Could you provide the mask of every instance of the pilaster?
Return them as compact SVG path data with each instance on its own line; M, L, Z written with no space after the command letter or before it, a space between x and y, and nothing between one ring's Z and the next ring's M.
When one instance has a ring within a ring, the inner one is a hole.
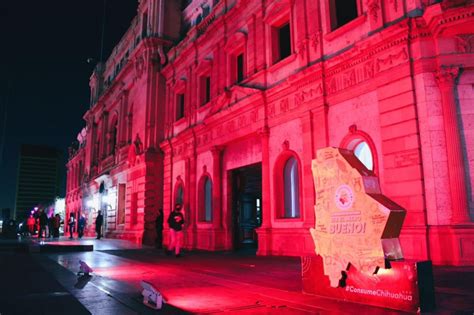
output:
M212 221L214 229L221 229L222 227L222 173L221 167L222 161L222 154L223 148L218 146L211 147L211 151L213 158L213 187L212 191L213 197L213 205L212 203L213 211L213 216Z
M468 210L468 202L465 175L465 169L462 151L462 145L460 135L460 130L457 116L455 90L456 80L459 74L459 68L455 66L446 67L442 66L436 74L436 78L441 94L444 127L446 140L446 150L448 162L449 187L451 196L452 210L452 223L465 223L470 221Z

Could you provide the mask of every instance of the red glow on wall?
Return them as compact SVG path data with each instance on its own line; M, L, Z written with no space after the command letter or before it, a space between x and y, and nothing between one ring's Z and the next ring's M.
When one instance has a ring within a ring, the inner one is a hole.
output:
M420 260L431 259L435 264L474 265L472 207L474 176L470 175L474 169L474 119L470 113L473 96L474 72L472 68L473 38L465 31L473 28L474 6L468 1L392 1L386 5L369 5L357 0L349 18L341 20L339 9L325 1L273 2L264 7L238 4L229 8L226 1L206 1L209 10L200 10L202 2L195 0L182 10L165 1L151 0L139 4L136 23L132 24L106 63L97 65L91 77L91 107L84 116L85 126L78 139L80 144L71 150L68 168L66 207L68 213L87 213L87 235L93 235L97 210L101 209L106 219L106 236L153 245L156 239L155 220L158 209L163 208L166 219L176 200L176 186L182 185L186 230L184 244L187 249L214 250L234 250L248 245L239 243L245 235L256 235L253 243L258 255L308 255L312 253L310 227L315 225L314 204L317 193L313 187L311 163L320 147L341 147L354 150L354 143L365 142L384 193L408 211L400 239L405 257ZM293 217L281 217L285 193L281 188L282 171L280 158L291 151L299 164L298 214ZM205 169L212 183L212 212L203 218L203 191L199 184ZM240 224L253 216L241 217L243 213L252 213L253 198L261 200L261 226ZM233 178L237 169L250 178L240 192ZM118 194L124 201L124 215L118 215ZM168 243L168 226L164 223L164 242ZM258 176L252 173L254 164L261 165ZM178 112L177 95L184 95ZM176 16L182 16L183 25L176 25ZM169 13L158 15L158 7ZM120 184L126 191L117 193Z

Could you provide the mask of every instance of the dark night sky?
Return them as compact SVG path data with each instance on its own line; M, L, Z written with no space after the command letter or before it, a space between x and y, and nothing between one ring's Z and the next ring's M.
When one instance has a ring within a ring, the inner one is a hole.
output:
M86 62L87 58L99 59L103 13L103 0L87 0L75 1L53 0L44 1L32 0L21 1L5 0L0 2L0 148L3 134L5 141L3 156L0 151L0 208L8 207L13 209L15 197L18 154L20 144L45 144L63 150L66 158L67 148L84 125L82 117L89 106L89 79L94 65ZM127 29L131 20L135 16L138 0L108 0L104 42L104 59L108 56L112 49ZM7 115L7 124L3 122L5 111ZM62 182L65 182L65 167ZM64 196L64 183L61 195Z

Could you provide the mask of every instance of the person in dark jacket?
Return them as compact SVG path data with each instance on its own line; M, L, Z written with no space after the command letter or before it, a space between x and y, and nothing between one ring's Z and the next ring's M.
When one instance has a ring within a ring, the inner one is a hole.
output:
M95 227L97 235L96 239L100 239L102 237L101 232L102 234L103 216L100 209L96 218Z
M86 224L86 221L83 213L79 216L78 223L78 235L79 239L81 239L84 233L84 229Z
M169 255L174 250L176 257L180 257L180 250L182 242L183 236L183 231L184 217L181 211L181 204L177 203L175 207L174 211L171 212L169 217L168 222L170 229L170 242L167 253Z
M40 225L39 231L38 238L43 238L43 230L45 232L45 236L44 237L46 237L46 227L48 223L48 219L46 214L43 209L42 209L39 216L39 227Z
M155 223L156 231L157 235L156 242L156 248L162 249L161 248L164 246L162 245L163 239L163 223L164 219L163 214L163 209L159 208Z
M76 222L74 213L71 213L70 215L68 224L69 228L70 238L68 239L73 239L73 233L75 228L75 224Z
M59 238L59 233L61 222L61 218L59 214L56 214L54 217L53 225L54 229L54 238Z
M48 220L48 237L51 238L53 237L54 233L54 213L53 213Z

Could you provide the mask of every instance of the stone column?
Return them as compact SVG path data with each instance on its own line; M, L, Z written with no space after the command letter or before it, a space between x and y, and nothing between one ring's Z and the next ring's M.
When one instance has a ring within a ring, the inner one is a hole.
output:
M303 151L301 164L302 174L302 185L303 197L300 204L302 215L304 219L304 226L307 228L314 227L314 217L315 191L312 173L312 161L315 156L313 154L314 150L313 143L313 134L312 121L313 117L311 112L306 112L301 118L302 127Z
M271 227L271 212L272 206L271 201L270 178L270 167L269 140L269 135L270 133L268 127L264 127L259 133L261 139L262 151L262 223L261 228L265 229Z
M265 126L257 135L261 138L262 154L262 219L262 223L261 227L257 229L258 239L258 248L257 255L268 255L272 253L272 212L272 198L270 186L270 164L269 141L269 137L270 133L269 128Z
M184 208L186 212L185 220L187 221L186 226L186 246L191 249L195 247L195 240L196 218L196 204L195 206L196 187L195 178L196 180L195 168L196 160L194 156L186 157L185 164L185 174L184 197Z
M460 135L461 131L458 124L456 99L455 96L455 81L459 74L459 67L441 67L436 74L437 83L438 83L441 95L446 144L449 179L449 183L451 195L452 211L452 223L464 223L470 221L468 203L465 175L465 171L461 140Z
M214 146L211 150L213 158L213 179L212 190L213 200L212 198L213 217L212 222L215 229L222 229L222 200L221 196L222 188L221 160L223 148L218 146Z
M196 164L197 160L194 153L189 159L189 176L187 179L188 183L188 187L186 187L188 192L188 198L190 217L190 226L194 232L196 228L197 214L196 192L197 184L197 174L196 170L197 170Z

